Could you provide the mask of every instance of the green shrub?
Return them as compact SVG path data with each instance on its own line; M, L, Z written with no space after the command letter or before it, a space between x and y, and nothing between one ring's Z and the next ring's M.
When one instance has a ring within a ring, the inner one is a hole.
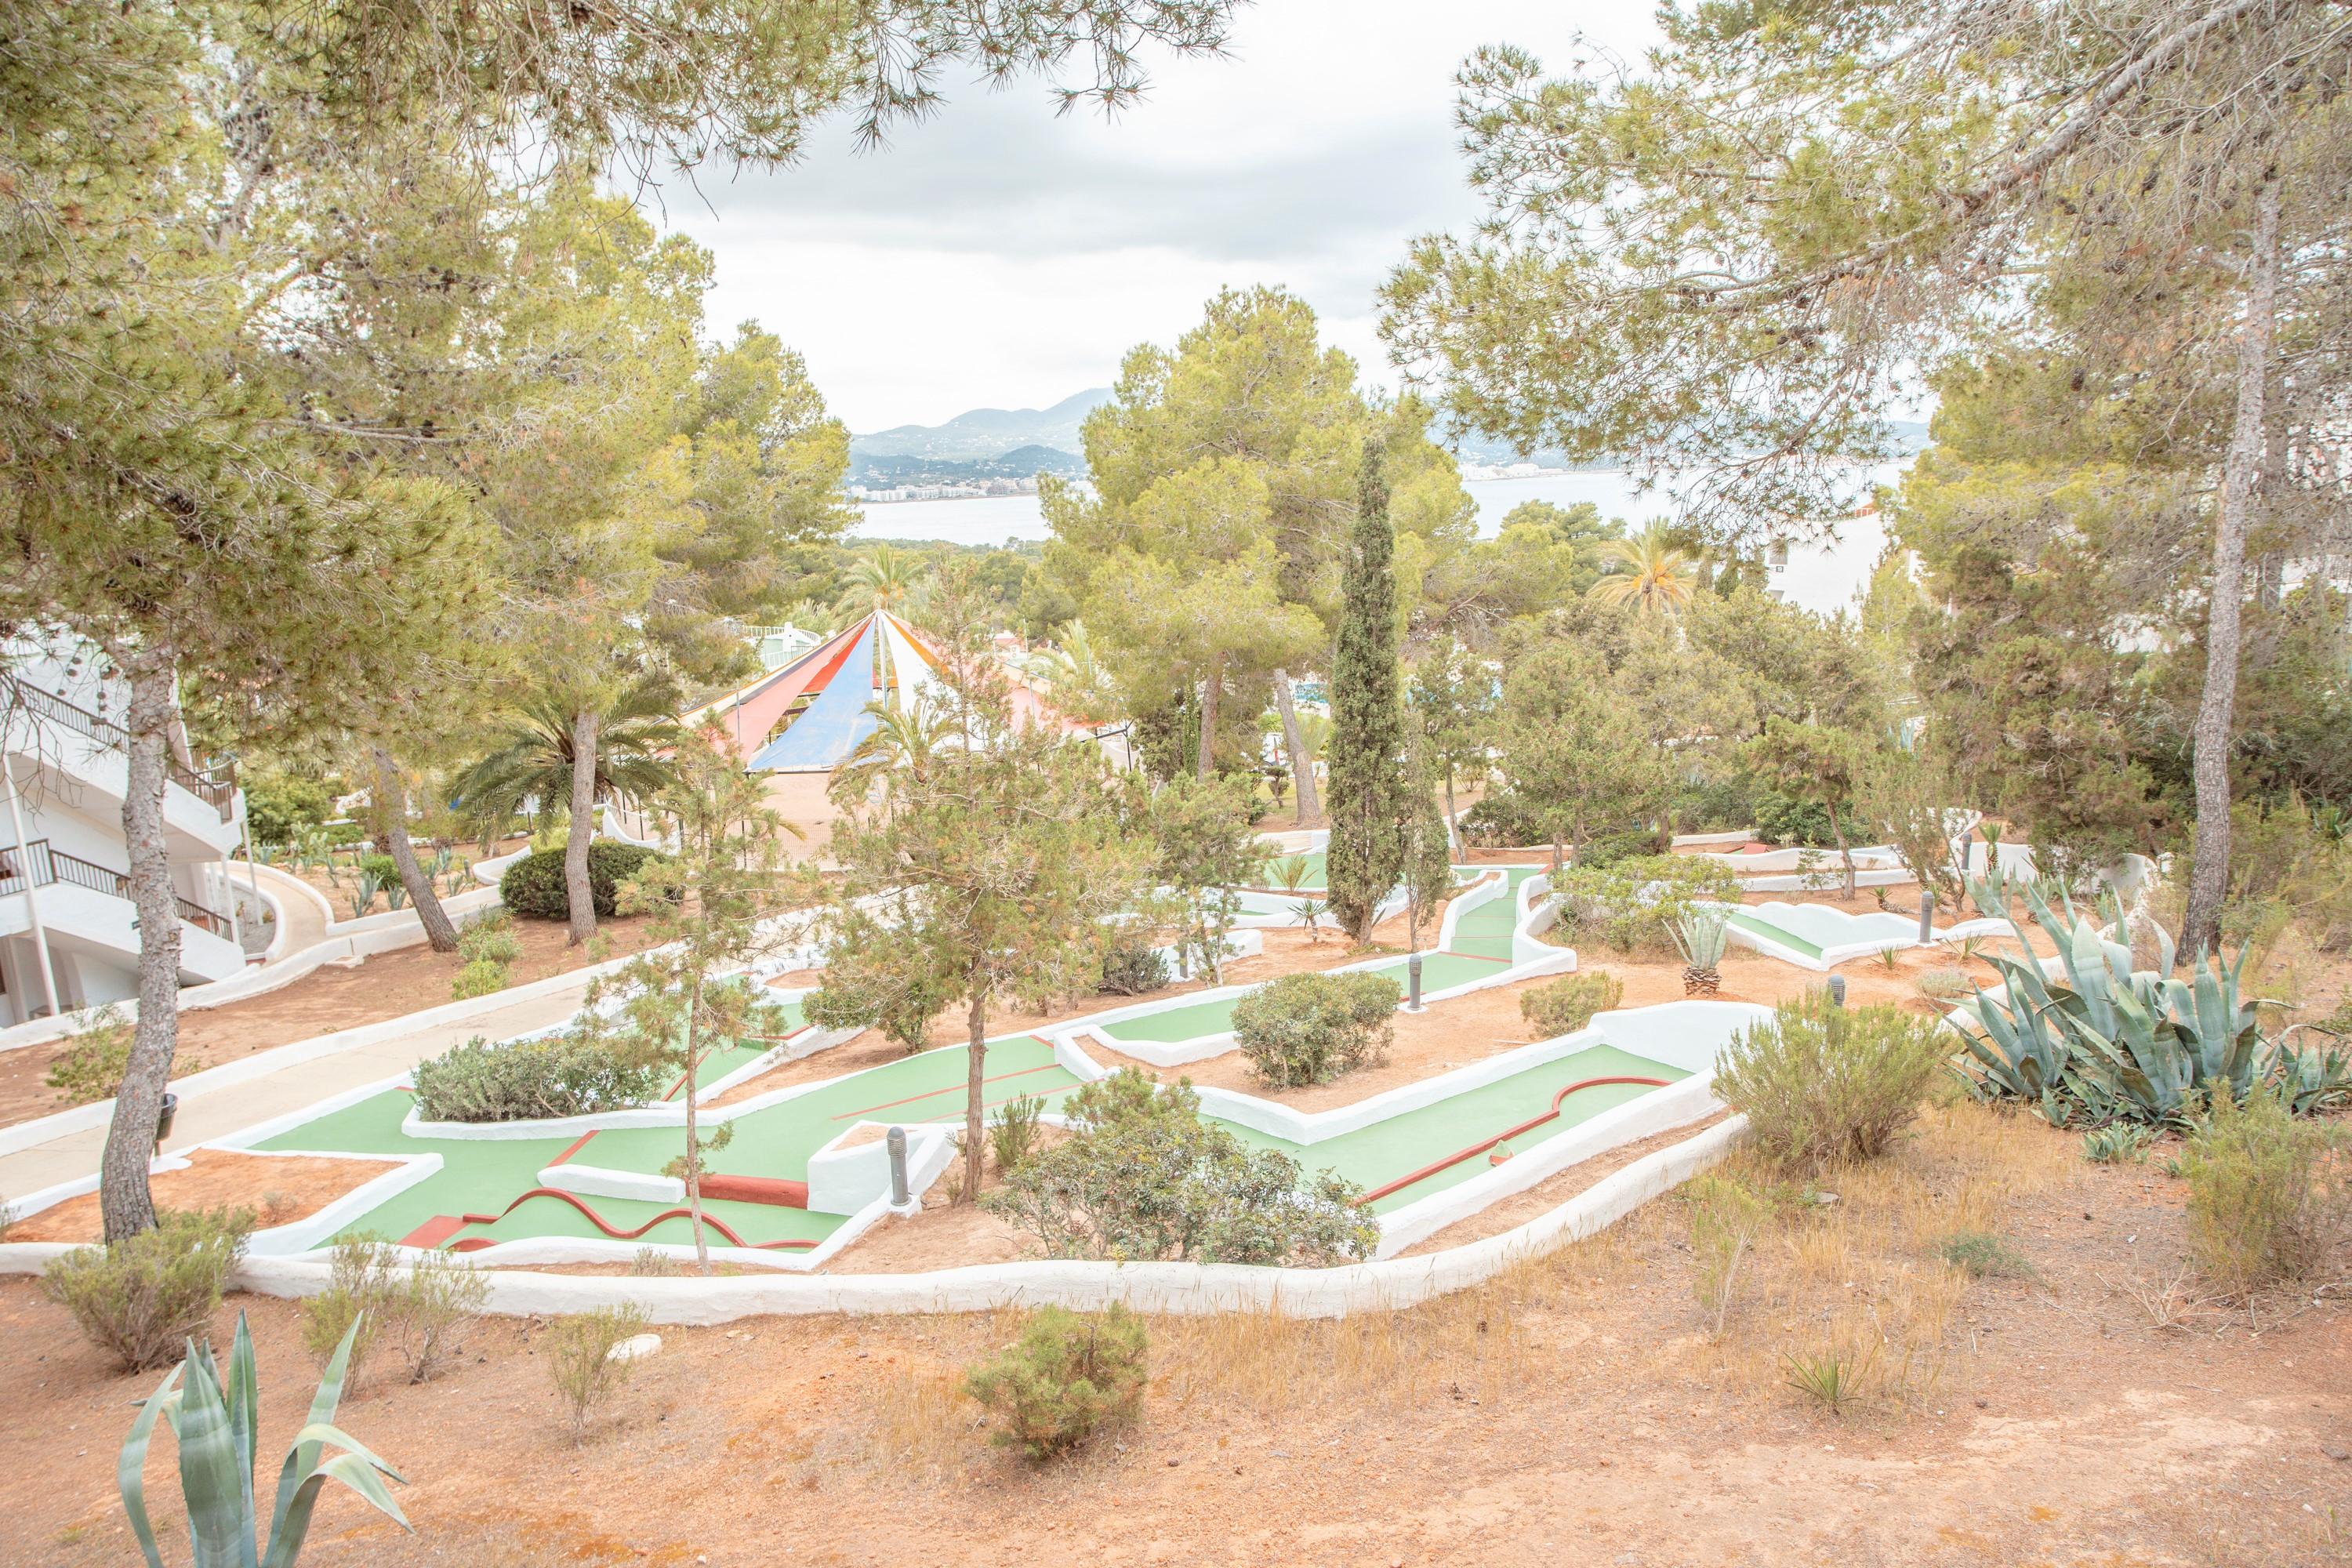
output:
M566 1405L575 1444L584 1437L591 1415L631 1378L635 1369L635 1360L616 1359L611 1353L615 1346L646 1331L651 1321L644 1307L633 1303L603 1307L557 1319L546 1334L551 1377Z
M1739 1032L1724 1050L1714 1082L1715 1094L1748 1117L1749 1135L1765 1156L1792 1166L1871 1159L1884 1152L1912 1118L1948 1052L1940 1021L1885 1005L1846 1010L1816 991L1779 1007L1773 1018Z
M1538 1039L1551 1039L1583 1028L1597 1013L1614 1008L1622 997L1622 984L1616 976L1602 970L1560 977L1528 989L1519 997L1522 1015Z
M665 1069L659 1063L625 1055L604 1041L562 1035L492 1045L478 1036L435 1058L419 1063L413 1075L419 1113L427 1121L492 1122L572 1116L647 1103L658 1097L665 1085Z
M506 965L487 961L472 961L463 964L452 980L451 985L453 999L464 1000L497 993L507 986L509 974Z
M509 866L501 877L499 890L504 907L517 918L567 921L570 913L564 870L564 851L560 848L535 849ZM635 878L646 861L658 858L653 849L601 840L589 845L588 862L593 907L599 919L616 915L618 886Z
M1116 1302L1103 1313L1083 1315L1048 1305L1031 1314L1017 1342L989 1362L966 1370L966 1392L1003 1421L993 1436L1002 1445L1020 1447L1032 1460L1044 1461L1069 1449L1106 1425L1131 1420L1139 1412L1148 1381L1148 1335L1142 1320Z
M1269 1086L1288 1087L1324 1082L1383 1059L1392 1037L1393 1014L1403 994L1395 982L1378 973L1305 973L1284 975L1244 994L1233 1007L1232 1021L1238 1047Z
M1829 811L1821 805L1768 792L1757 797L1754 807L1756 840L1771 846L1833 848L1837 841ZM1857 846L1874 842L1863 822L1849 812L1840 819L1847 846Z
M1916 988L1923 997L1940 1005L1951 1005L1972 995L1976 988L1973 980L1961 969L1952 966L1940 966L1922 973L1915 983Z
M2195 1123L2179 1168L2189 1184L2188 1212L2192 1253L2202 1274L2240 1297L2267 1286L2305 1280L2329 1268L2337 1250L2352 1234L2352 1130L2340 1123L2296 1117L2280 1092L2263 1089L2239 1105L2218 1094Z
M1736 1296L1739 1269L1774 1212L1771 1198L1732 1178L1709 1175L1695 1179L1686 1190L1690 1211L1690 1240L1695 1269L1695 1289L1702 1307L1711 1315L1713 1333L1720 1337Z
M486 963L505 966L519 961L523 952L509 912L502 909L488 913L467 924L458 934L458 954L467 963Z
M2039 1279L2039 1271L2016 1247L2000 1237L1981 1232L1958 1232L1944 1239L1937 1252L1945 1262L1974 1278L2003 1278Z
M294 844L323 825L333 809L331 793L323 782L263 770L245 772L240 783L250 836L257 845L284 846Z
M1172 977L1166 954L1145 942L1117 945L1105 955L1098 990L1108 994L1139 995L1167 986Z
M112 1097L122 1079L134 1038L134 1028L114 1007L101 1008L89 1021L78 1027L60 1054L51 1061L45 1081L49 1087L64 1090L68 1105L80 1105Z
M373 877L380 888L387 888L400 885L401 879L397 860L389 853L367 853L359 858L358 868L362 878Z
M71 1312L86 1337L130 1372L169 1365L184 1354L186 1340L206 1338L230 1274L246 1246L255 1217L249 1211L222 1209L205 1212L159 1212L155 1228L107 1246L77 1248L54 1259L45 1271L44 1291Z
M999 1173L1010 1173L1024 1163L1038 1145L1045 1103L1042 1096L1024 1093L1003 1103L989 1122L990 1148Z
M383 1347L398 1354L411 1384L427 1381L461 1352L467 1335L480 1321L490 1291L488 1277L456 1258L435 1253L405 1267L397 1249L378 1238L362 1235L339 1241L332 1250L329 1289L305 1300L300 1310L300 1333L306 1349L323 1366L355 1322L359 1327L347 1364L354 1383L368 1353Z
M1623 954L1644 951L1664 957L1674 952L1669 928L1702 902L1738 901L1738 883L1732 870L1713 862L1685 856L1648 856L1625 858L1604 866L1569 867L1551 879L1559 901L1559 928L1572 939L1600 940Z
M1052 1257L1323 1266L1367 1258L1379 1240L1378 1222L1359 1203L1362 1189L1327 1170L1306 1181L1297 1162L1275 1149L1251 1151L1227 1129L1202 1120L1189 1080L1163 1089L1135 1068L1126 1068L1073 1091L1062 1104L1071 1134L1008 1173L1005 1188L982 1198L983 1205L1039 1238Z
M1537 811L1515 793L1503 789L1495 791L1459 816L1456 826L1465 837L1474 844L1489 847L1530 847L1548 843L1549 836Z

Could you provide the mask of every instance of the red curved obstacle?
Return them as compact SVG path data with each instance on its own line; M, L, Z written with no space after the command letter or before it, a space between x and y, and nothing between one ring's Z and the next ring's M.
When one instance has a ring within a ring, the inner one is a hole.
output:
M635 1240L667 1220L691 1216L689 1210L682 1205L663 1211L635 1229L624 1230L610 1223L574 1194L557 1188L537 1187L522 1193L498 1215L466 1214L459 1216L461 1225L484 1226L497 1223L533 1198L555 1198L570 1204L610 1239ZM814 1239L788 1239L764 1243L748 1243L722 1219L705 1214L703 1223L720 1233L732 1246L755 1249L809 1249L819 1245ZM494 1237L470 1237L451 1245L452 1251L471 1251L497 1244ZM707 1180L703 1191L709 1193Z
M1581 1089L1608 1085L1629 1084L1664 1088L1671 1081L1649 1077L1619 1075L1591 1078L1574 1082L1557 1092L1546 1112L1370 1191L1356 1200L1359 1205L1368 1205L1440 1173L1559 1118L1565 1099Z

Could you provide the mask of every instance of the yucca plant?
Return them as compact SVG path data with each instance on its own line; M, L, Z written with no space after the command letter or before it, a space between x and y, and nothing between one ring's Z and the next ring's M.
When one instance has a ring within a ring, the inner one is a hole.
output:
M194 1568L292 1568L299 1557L320 1494L330 1479L343 1484L405 1530L411 1528L381 1478L405 1484L396 1471L332 1424L359 1322L355 1320L327 1364L304 1426L295 1435L281 1467L266 1542L257 1523L255 1477L259 1399L257 1372L247 1320L240 1312L225 1381L207 1344L190 1340L187 1356L142 1405L118 1458L118 1485L130 1525L150 1568L164 1568L144 1500L144 1465L157 1419L166 1421L177 1437L181 1484L190 1530ZM345 1451L320 1459L330 1446Z
M1699 906L1671 922L1669 932L1686 963L1682 977L1686 996L1712 996L1717 995L1720 981L1719 965L1727 950L1729 911L1720 907Z

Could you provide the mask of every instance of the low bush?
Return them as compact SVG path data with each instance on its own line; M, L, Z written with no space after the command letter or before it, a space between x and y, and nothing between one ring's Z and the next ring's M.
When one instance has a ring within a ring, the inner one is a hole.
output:
M1049 1305L1031 1314L1017 1342L990 1361L966 1370L966 1393L1002 1419L993 1439L1041 1462L1068 1450L1107 1425L1131 1420L1139 1412L1148 1381L1148 1335L1142 1320L1116 1302L1101 1314L1081 1314Z
M170 1365L184 1355L186 1340L207 1337L226 1286L253 1227L250 1211L222 1209L204 1212L159 1212L155 1228L107 1246L77 1248L54 1259L44 1273L44 1290L70 1311L86 1337L130 1372Z
M1559 928L1571 938L1601 941L1622 954L1644 952L1664 956L1674 952L1669 929L1701 902L1736 902L1739 894L1737 877L1726 867L1693 857L1642 856L1602 866L1582 865L1567 868L1551 879L1559 901Z
M1343 1074L1383 1060L1392 1036L1393 1015L1403 993L1394 981L1377 973L1300 973L1285 975L1244 994L1233 1007L1232 1021L1238 1047L1265 1081L1275 1088L1328 1082Z
M488 963L504 966L519 961L523 951L510 914L503 909L488 913L467 924L458 934L458 955L467 963Z
M990 1148L999 1173L1010 1173L1024 1163L1038 1146L1045 1102L1041 1096L1024 1093L1003 1103L989 1122Z
M1949 1049L1940 1021L1887 1005L1845 1009L1818 991L1778 1007L1773 1018L1738 1032L1722 1054L1714 1082L1716 1095L1748 1117L1749 1136L1764 1156L1788 1165L1818 1165L1874 1158L1885 1152L1914 1115Z
M1756 840L1771 846L1834 848L1838 839L1828 809L1821 805L1767 792L1756 798L1754 808ZM1857 846L1874 842L1862 820L1848 812L1840 819L1847 846Z
M1468 841L1485 847L1531 847L1549 842L1549 829L1543 826L1538 813L1509 790L1497 790L1458 816L1456 827Z
M1972 978L1958 967L1940 966L1922 973L1915 983L1916 988L1923 997L1940 1005L1949 1005L1972 995L1976 988Z
M1379 1240L1378 1222L1359 1203L1363 1189L1327 1170L1305 1180L1299 1163L1275 1149L1250 1151L1231 1131L1202 1120L1189 1080L1164 1089L1132 1068L1081 1087L1063 1101L1071 1135L1034 1154L1008 1174L1005 1188L982 1198L983 1205L1038 1237L1051 1257L1325 1266L1367 1258Z
M1597 1013L1614 1008L1622 997L1622 984L1616 976L1602 970L1560 977L1528 989L1519 997L1522 1015L1538 1039L1550 1039L1583 1028Z
M2039 1271L2012 1244L1992 1234L1970 1231L1956 1233L1941 1241L1937 1254L1948 1264L1967 1273L1971 1279L1994 1278L2039 1279Z
M377 1237L361 1236L339 1241L332 1250L329 1289L304 1300L299 1312L304 1348L323 1366L355 1320L361 1326L348 1363L354 1382L366 1357L376 1349L388 1349L398 1355L410 1383L425 1383L459 1354L468 1333L481 1321L490 1285L486 1276L455 1258L436 1254L404 1267L398 1250Z
M1693 1180L1686 1192L1690 1214L1690 1242L1695 1271L1695 1289L1702 1307L1711 1315L1713 1333L1720 1338L1736 1297L1740 1269L1773 1214L1771 1198L1730 1177L1708 1175Z
M134 1038L134 1027L113 1007L105 1007L70 1036L64 1049L52 1061L44 1080L48 1087L64 1090L68 1106L85 1104L112 1097L122 1079Z
M599 1308L558 1318L546 1334L551 1378L566 1406L575 1445L584 1437L590 1418L635 1373L635 1362L613 1356L614 1348L648 1329L650 1319L643 1307L632 1303Z
M558 921L569 920L570 910L562 848L535 849L509 866L499 879L501 903L516 918ZM618 912L617 896L620 885L635 878L648 860L657 858L656 852L643 847L597 840L589 846L588 865L593 907L598 918L611 918Z
M1114 947L1105 955L1098 990L1109 994L1138 995L1162 988L1171 984L1171 974L1166 953L1146 942L1131 942Z
M452 999L464 1000L494 994L507 987L509 977L508 966L486 961L472 961L463 964L451 981Z
M2352 1134L2345 1124L2295 1116L2283 1094L2265 1089L2250 1095L2242 1106L2219 1094L2194 1123L2179 1168L2189 1184L2188 1215L2192 1254L2201 1273L2240 1298L2265 1287L2305 1281L2327 1269L2352 1232Z
M417 1066L413 1075L419 1113L427 1121L488 1122L572 1116L647 1103L662 1091L666 1070L659 1063L627 1055L606 1042L562 1035L493 1045L479 1036Z
M373 877L380 887L387 888L399 885L401 880L397 860L389 853L367 853L359 858L358 868L362 878Z

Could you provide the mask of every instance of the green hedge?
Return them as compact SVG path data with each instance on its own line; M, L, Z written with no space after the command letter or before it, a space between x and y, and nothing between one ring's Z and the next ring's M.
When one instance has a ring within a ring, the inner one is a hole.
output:
M1294 973L1271 981L1241 997L1233 1009L1232 1019L1238 1047L1267 1083L1279 1088L1328 1082L1342 1074L1382 1060L1391 1037L1393 1013L1402 995L1396 982L1378 973Z
M669 1069L657 1063L627 1058L604 1043L559 1036L493 1045L478 1037L416 1067L413 1075L418 1110L425 1120L482 1123L578 1115L650 1103L662 1092Z
M560 921L569 920L570 907L566 890L563 851L559 848L530 852L509 867L500 879L499 890L504 906L518 918ZM655 851L640 847L597 840L588 847L589 875L595 915L607 919L616 914L618 886L635 878L647 861L658 858Z

